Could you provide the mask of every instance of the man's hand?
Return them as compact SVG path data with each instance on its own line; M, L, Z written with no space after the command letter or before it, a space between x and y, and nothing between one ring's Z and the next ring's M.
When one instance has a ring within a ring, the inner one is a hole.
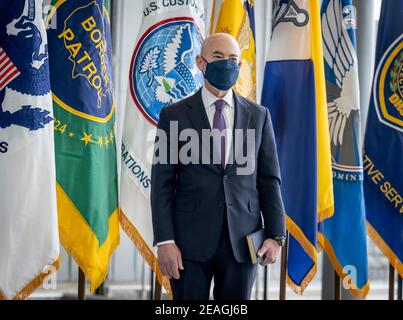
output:
M266 265L275 263L278 258L280 251L281 248L277 241L276 241L272 239L266 239L263 244L262 246L257 253L259 257L265 256L263 260L260 263L261 266L266 266Z
M170 276L176 279L180 278L179 270L184 270L181 253L177 245L173 243L168 243L170 244L165 244L158 246L157 253L158 261L161 271L164 276Z

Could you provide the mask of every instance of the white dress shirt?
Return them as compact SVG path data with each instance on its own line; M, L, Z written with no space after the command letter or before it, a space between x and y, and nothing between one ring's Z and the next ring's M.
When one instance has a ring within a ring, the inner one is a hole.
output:
M225 165L226 163L227 165L231 149L233 128L234 124L235 107L234 106L234 99L232 90L229 90L227 94L222 98L218 98L212 93L204 86L203 86L201 91L202 99L206 112L210 125L211 130L213 128L213 124L214 116L216 109L215 104L214 104L217 100L221 99L225 101L225 105L223 113L226 129L225 133L226 135ZM157 246L170 243L175 243L174 239L161 242L157 243Z

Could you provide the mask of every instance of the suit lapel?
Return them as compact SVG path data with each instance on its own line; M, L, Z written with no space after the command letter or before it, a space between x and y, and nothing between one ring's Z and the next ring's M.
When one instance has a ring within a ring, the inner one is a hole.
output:
M205 129L211 130L210 122L209 122L203 101L200 88L200 90L193 95L189 100L187 104L188 108L187 110L187 114L192 124L194 129L197 131L201 148L201 153L205 152L207 153L210 149L209 155L210 157L210 152L215 150L211 142L211 145L209 140L203 143L202 134L202 130ZM224 170L221 164L208 163L210 164L203 164L210 167L219 173ZM199 160L202 165L202 154L200 154Z
M201 89L195 93L187 103L188 109L187 113L189 118L193 125L193 128L197 130L201 137L202 128L203 129L211 129L210 125L205 108L203 102L201 94Z
M210 125L202 98L201 89L193 95L187 102L187 114L195 130L197 131L200 138L200 145L202 142L202 129L211 129ZM233 157L235 142L235 129L243 129L243 144L246 140L246 129L248 129L251 115L251 113L248 109L248 105L234 92L234 109L235 107L234 119L233 134L232 145L230 151L230 157L235 163L236 155ZM227 172L235 165L232 163L228 163L224 169L221 164L208 164L209 166L214 167L221 172L223 171ZM208 145L202 145L202 152L206 152ZM238 152L242 150L237 150Z
M242 143L245 144L246 138L246 129L248 129L251 115L248 105L234 92L234 100L235 106L234 104L235 110L234 119L233 136L231 149L230 153L229 162L230 162L232 158L232 163L228 163L225 168L226 173L230 171L234 164L237 158L237 154L234 155L235 151L239 152L243 150L235 150L235 129L241 129L243 138ZM246 147L244 145L243 149Z

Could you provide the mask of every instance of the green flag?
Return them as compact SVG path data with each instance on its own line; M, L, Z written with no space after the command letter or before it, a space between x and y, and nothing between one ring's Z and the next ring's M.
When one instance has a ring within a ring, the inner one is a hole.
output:
M112 82L110 24L106 0L60 0L54 2L48 21L48 31L51 83L54 109L58 214L60 238L63 245L91 281L91 292L95 290L106 277L110 257L119 242L118 201L116 155L116 149L114 133L114 103Z

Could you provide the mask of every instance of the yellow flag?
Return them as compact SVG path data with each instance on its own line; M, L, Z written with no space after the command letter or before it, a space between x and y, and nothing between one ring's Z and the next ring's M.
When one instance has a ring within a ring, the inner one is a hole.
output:
M325 78L322 40L320 16L320 5L318 0L314 1L309 1L309 9L311 21L311 28L310 28L312 43L312 58L314 67L316 86L317 131L318 175L318 222L321 222L334 214L333 184L331 162L330 139L329 134L327 112L327 104Z
M240 70L238 81L234 89L238 94L256 102L256 60L254 20L254 0L223 0L215 4L220 5L219 13L215 28L215 33L222 32L230 34L238 41L241 51L242 59L243 61Z

